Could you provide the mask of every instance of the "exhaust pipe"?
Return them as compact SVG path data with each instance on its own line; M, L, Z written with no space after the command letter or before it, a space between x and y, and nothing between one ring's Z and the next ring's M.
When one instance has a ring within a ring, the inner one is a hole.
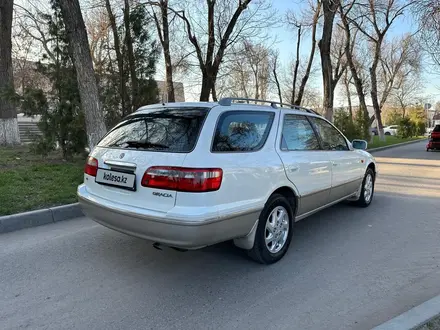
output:
M155 249L162 251L164 249L161 247L165 246L160 243L156 242L155 242L152 244ZM174 250L181 252L186 252L189 250L180 248L170 246L166 246Z

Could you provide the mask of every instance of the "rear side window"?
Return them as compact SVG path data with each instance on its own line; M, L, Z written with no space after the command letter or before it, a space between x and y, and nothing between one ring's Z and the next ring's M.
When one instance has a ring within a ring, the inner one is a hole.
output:
M344 137L336 128L326 121L320 118L314 117L309 117L315 129L321 138L322 145L324 150L345 151L349 150L346 139Z
M103 138L97 146L103 147L116 148L139 149L153 151L187 153L193 150L197 141L200 132L209 109L204 108L198 109L187 108L183 109L171 109L136 115L120 123Z
M305 116L299 115L285 115L284 120L281 141L281 150L286 151L320 150L320 146L316 135L310 123Z
M212 149L213 152L249 152L258 150L262 148L266 141L273 123L274 116L274 112L238 111L224 112L220 117L216 127Z
M433 132L440 132L440 125L436 125L433 130Z

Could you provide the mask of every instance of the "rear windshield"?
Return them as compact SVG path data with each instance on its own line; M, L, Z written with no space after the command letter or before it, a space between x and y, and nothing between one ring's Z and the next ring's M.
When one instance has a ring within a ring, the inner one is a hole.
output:
M209 110L208 108L179 108L134 115L120 123L113 129L99 142L98 146L103 147L116 148L139 149L152 151L169 152L187 153L193 150L206 117Z

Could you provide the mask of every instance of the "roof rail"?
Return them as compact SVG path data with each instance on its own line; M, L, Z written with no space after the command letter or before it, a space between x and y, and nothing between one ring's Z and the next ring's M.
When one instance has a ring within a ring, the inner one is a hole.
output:
M320 115L320 114L313 110L309 109L299 106L285 103L267 100L255 99L249 98L229 97L225 97L227 98L222 98L218 101L219 105L226 106L231 106L234 100L235 101L240 101L237 103L246 103L253 102L270 103L270 107L277 109L277 105L281 105L281 107L285 106L295 110L299 110L304 111L318 115Z

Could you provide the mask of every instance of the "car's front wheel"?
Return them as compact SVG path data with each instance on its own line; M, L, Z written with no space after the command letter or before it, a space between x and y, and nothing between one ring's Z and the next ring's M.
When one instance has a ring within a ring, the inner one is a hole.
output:
M370 205L372 201L374 193L375 179L375 175L374 171L370 168L368 168L366 172L363 180L359 199L355 202L357 206L366 207Z
M292 238L292 227L294 222L293 217L293 208L287 199L287 198L279 194L274 194L269 199L260 215L253 248L248 251L249 256L256 261L265 264L271 264L280 260L286 254Z

